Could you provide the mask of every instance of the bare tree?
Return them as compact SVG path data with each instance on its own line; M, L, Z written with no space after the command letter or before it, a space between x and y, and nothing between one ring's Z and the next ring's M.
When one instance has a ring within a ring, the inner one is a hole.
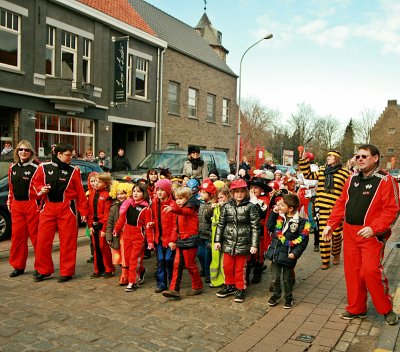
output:
M293 142L298 145L304 145L313 135L314 126L316 118L316 115L314 111L311 106L303 102L303 103L297 105L298 109L297 112L291 115L291 120L287 121L293 134Z
M366 143L370 143L371 135L371 131L376 122L378 118L378 114L377 114L375 109L365 108L364 111L360 112L360 118L353 121L354 126L353 126L355 134L355 142L361 144Z
M322 117L318 117L315 122L314 126L312 146L315 153L319 160L325 158L327 151L335 148L339 143L339 139L342 133L342 129L340 127L340 121L336 118L330 115Z

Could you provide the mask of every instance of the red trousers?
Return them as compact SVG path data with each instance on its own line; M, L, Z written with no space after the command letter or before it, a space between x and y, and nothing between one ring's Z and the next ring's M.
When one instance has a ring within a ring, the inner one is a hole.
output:
M105 237L100 237L100 231L95 230L95 233L91 237L92 242L94 251L93 252L94 256L93 260L94 268L94 272L100 274L104 272L109 273L114 272L115 268L112 262L112 256L110 247L107 242Z
M145 268L142 266L145 248L145 237L143 236L139 227L127 224L124 224L123 237L124 252L127 266L129 266L128 273L128 279L129 283L137 284L140 279L140 274L144 272Z
M379 314L387 314L392 308L391 297L389 293L388 281L381 263L384 252L384 244L375 237L366 238L356 235L362 226L351 225L344 223L344 267L347 289L348 303L346 310L353 314L357 314L367 312L367 290L369 291L371 298L376 310Z
M236 289L242 290L246 289L247 285L246 279L247 255L237 255L233 256L226 253L224 253L223 263L225 278L225 285L235 285Z
M75 272L78 230L78 225L77 218L70 206L70 202L46 202L39 216L39 222L37 243L36 250L35 268L42 274L50 274L54 273L54 266L52 258L52 248L55 234L58 229L60 247L60 276L73 276Z
M12 267L20 270L25 269L28 255L28 237L29 237L35 250L36 248L38 232L39 214L39 210L36 200L24 201L13 200L11 209L12 225L12 233L10 253L9 262Z
M186 267L191 277L192 285L192 289L196 290L203 288L203 284L200 275L196 262L197 248L183 249L177 248L174 261L173 273L172 278L170 285L170 290L179 291L182 278L183 269Z

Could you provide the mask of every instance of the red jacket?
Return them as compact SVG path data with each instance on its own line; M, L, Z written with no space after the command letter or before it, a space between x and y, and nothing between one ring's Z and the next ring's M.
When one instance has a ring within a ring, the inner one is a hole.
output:
M151 210L147 201L143 200L137 203L131 198L127 198L123 203L120 208L120 215L118 220L114 228L114 233L121 233L121 232L126 222L128 226L134 226L141 230L142 236L146 236L148 243L154 243L154 233L153 228L148 228L148 223L153 221L152 214ZM136 220L135 218L136 225L129 225L129 222L133 219L128 219L129 221L127 223L127 213L131 207L136 209L139 213Z
M198 216L198 212L199 202L195 197L191 197L188 201L183 207L180 207L175 204L172 208L173 213L177 214L177 218L173 229L172 238L172 242L176 242L178 238L183 239L189 238L193 235L198 234L199 221Z
M337 200L327 224L334 229L339 226L344 218L346 222L351 224L350 215L355 212L359 212L363 211L362 216L362 221L357 219L361 226L367 226L371 228L376 235L383 234L389 230L399 211L399 206L398 202L399 194L398 185L391 175L380 171L370 179L360 182L360 175L352 175L345 183L341 197ZM349 194L352 194L352 199L356 199L358 203L357 208L349 204L348 210L346 207L350 201ZM375 194L370 194L371 190L375 190ZM364 201L366 203L363 208Z
M152 202L151 207L154 223L153 229L155 236L155 243L158 244L160 243L160 225L161 225L162 237L162 246L166 248L171 241L172 243L172 235L175 224L176 226L176 221L177 215L173 212L167 212L169 213L162 212L164 206L171 206L172 208L177 207L175 201L170 197L164 202L160 202L160 200L157 196L154 197ZM161 203L161 214L159 214L159 204ZM161 224L160 224L159 220L161 217Z
M112 200L109 195L109 192L105 190L101 190L100 192L94 191L90 192L88 198L88 208L89 210L87 222L89 228L93 227L95 209L94 208L94 203L95 195L97 194L99 195L97 205L97 222L102 224L102 228L101 231L104 232L106 231L107 225L110 209L112 202Z

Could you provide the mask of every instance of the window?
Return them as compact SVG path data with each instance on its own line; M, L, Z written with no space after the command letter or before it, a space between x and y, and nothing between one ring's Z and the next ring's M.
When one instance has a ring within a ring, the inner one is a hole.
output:
M225 124L229 124L230 122L230 100L226 99L223 99L222 110L222 123Z
M91 72L91 47L92 43L91 40L84 38L83 41L84 46L83 47L83 68L82 75L83 73L82 82L85 83L89 83L91 82L90 78Z
M394 134L395 132L395 128L388 128L388 133L390 134Z
M55 40L55 28L50 26L47 26L47 30L46 51L46 74L49 75L54 76L55 74L54 70L55 70L54 66L55 58L55 48L54 44Z
M0 9L0 64L5 66L9 66L20 69L20 60L21 34L21 30L20 25L21 21L20 16L11 12Z
M189 87L188 96L188 116L196 118L197 116L197 107L198 103L197 100L198 92L196 89L190 88Z
M133 86L132 87L133 75L133 55L129 55L128 59L127 76L127 94L128 96L132 96Z
M142 59L144 58L137 57L136 66L135 90L135 96L144 97L142 98L147 98L147 94L148 74L148 60Z
M168 113L175 114L179 115L180 101L180 85L179 83L171 82L170 80L168 90Z
M392 154L394 153L394 148L387 148L387 153Z
M216 96L211 94L208 94L207 97L207 121L212 122L216 122L215 115Z
M61 78L68 79L75 81L77 80L77 68L76 70L77 64L77 36L71 33L62 30L61 53Z

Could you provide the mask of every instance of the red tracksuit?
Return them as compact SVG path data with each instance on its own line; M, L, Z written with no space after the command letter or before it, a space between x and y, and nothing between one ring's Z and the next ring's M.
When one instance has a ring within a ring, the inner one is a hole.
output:
M390 231L390 227L399 211L398 200L398 185L390 175L378 170L372 177L366 179L357 175L351 176L346 182L341 197L337 200L327 224L334 229L345 219L344 226L344 266L347 289L348 303L346 310L353 315L367 312L367 289L370 293L374 306L379 314L386 314L391 311L392 307L391 297L389 293L388 282L381 262L383 258L385 235ZM374 236L367 238L357 235L358 230L368 226L373 230Z
M146 269L142 266L145 249L145 240L147 237L147 243L150 244L154 243L153 229L147 227L147 223L152 222L152 215L147 201L143 200L137 203L132 198L128 198L120 207L120 215L114 229L115 233L120 233L123 228L123 242L126 261L129 266L128 275L128 282L131 283L138 284L141 275Z
M87 220L88 227L94 229L94 234L91 236L94 252L94 272L97 274L102 274L103 272L110 273L114 272L115 268L112 262L111 250L106 240L106 237L101 237L100 232L106 232L109 214L112 201L109 195L109 192L105 190L98 191L93 191L89 193L88 202L89 209L88 222ZM101 225L101 229L97 227Z
M37 196L32 186L32 178L39 166L39 162L35 160L31 160L26 163L15 163L10 166L8 174L9 190L8 201L8 205L11 211L12 223L12 233L9 263L14 269L25 270L28 254L28 237L29 237L35 251L37 241L39 217L39 209L37 201Z
M87 203L85 193L82 184L80 170L70 165L59 161L42 163L39 167L33 178L32 183L37 194L40 194L40 190L46 185L52 186L49 192L44 198L44 205L39 217L39 223L35 266L39 273L45 275L54 273L54 266L52 258L52 246L56 230L58 230L60 245L60 276L73 276L75 272L78 229L76 210L78 210L82 216L87 216Z
M197 248L184 249L176 248L172 280L170 286L170 290L179 291L182 278L183 269L186 267L191 277L193 290L197 290L203 288L203 284L200 275L196 262ZM171 240L176 243L178 238L185 239L191 237L191 235L197 234L199 225L198 212L197 210L199 205L194 196L182 207L175 205L173 208L173 212L177 214L177 220L174 227Z

